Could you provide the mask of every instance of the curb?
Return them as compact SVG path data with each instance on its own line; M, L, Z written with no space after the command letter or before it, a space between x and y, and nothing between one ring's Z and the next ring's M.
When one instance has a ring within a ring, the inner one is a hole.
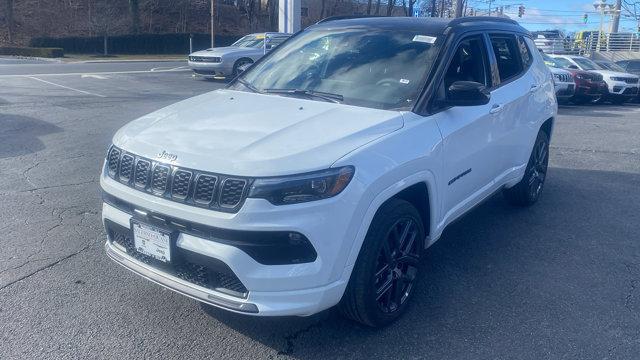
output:
M187 60L186 58L182 58L168 59L165 58L161 59L155 59L152 58L148 59L116 59L110 60L106 59L102 60L101 59L93 60L85 60L73 61L65 62L70 64L87 63L118 63L125 62L123 63L130 62L186 62Z

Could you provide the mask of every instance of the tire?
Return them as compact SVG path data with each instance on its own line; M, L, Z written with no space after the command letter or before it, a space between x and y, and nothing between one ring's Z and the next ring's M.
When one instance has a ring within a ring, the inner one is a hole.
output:
M613 98L610 100L612 104L616 105L620 105L624 104L627 100L626 98Z
M422 253L425 237L424 228L419 214L415 207L405 200L391 199L380 208L372 221L339 307L340 312L347 318L372 327L380 327L390 324L402 315L415 291L419 273L419 261Z
M523 179L517 184L511 188L503 190L503 195L510 204L517 206L530 206L536 203L541 195L546 177L548 167L549 153L549 137L542 129L538 134L531 154L527 165Z
M254 61L248 58L242 58L238 60L234 63L234 64L232 72L232 77L236 77L238 73L238 68L242 65L254 63L252 62Z

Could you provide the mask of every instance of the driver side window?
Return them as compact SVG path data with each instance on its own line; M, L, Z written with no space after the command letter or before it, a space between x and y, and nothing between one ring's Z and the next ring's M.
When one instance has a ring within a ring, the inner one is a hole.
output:
M467 38L460 42L452 57L444 76L444 80L438 90L438 98L443 99L448 97L448 91L451 85L458 81L469 81L479 83L489 88L489 74L488 69L485 43L481 35L475 35Z
M479 35L464 39L459 45L453 56L445 75L444 84L446 90L450 85L457 81L471 81L480 83L488 87L485 48L482 37Z

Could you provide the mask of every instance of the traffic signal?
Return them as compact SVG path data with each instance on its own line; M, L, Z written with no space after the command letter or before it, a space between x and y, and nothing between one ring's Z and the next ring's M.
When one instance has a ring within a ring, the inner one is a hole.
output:
M518 8L518 17L522 18L521 17L525 14L525 7L522 5L521 4Z
M583 22L585 25L588 21L588 15L586 12L583 17Z

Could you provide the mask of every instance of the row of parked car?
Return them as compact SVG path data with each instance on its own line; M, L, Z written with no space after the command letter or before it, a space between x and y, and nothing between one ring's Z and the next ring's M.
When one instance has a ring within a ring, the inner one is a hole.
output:
M595 102L610 102L616 104L621 104L627 102L640 102L640 60L627 60L616 63L603 60L592 60L585 57L572 55L550 55L542 53L543 58L553 74L556 88L556 94L559 102L581 104Z
M536 41L537 45L554 76L557 96L559 102L581 104L595 102L609 102L617 104L633 101L640 101L640 60L627 60L616 63L609 61L593 61L582 56L546 54L543 48ZM188 63L196 75L207 77L233 77L244 68L254 62L288 38L291 34L277 33L258 33L247 35L230 46L207 49L190 54Z

